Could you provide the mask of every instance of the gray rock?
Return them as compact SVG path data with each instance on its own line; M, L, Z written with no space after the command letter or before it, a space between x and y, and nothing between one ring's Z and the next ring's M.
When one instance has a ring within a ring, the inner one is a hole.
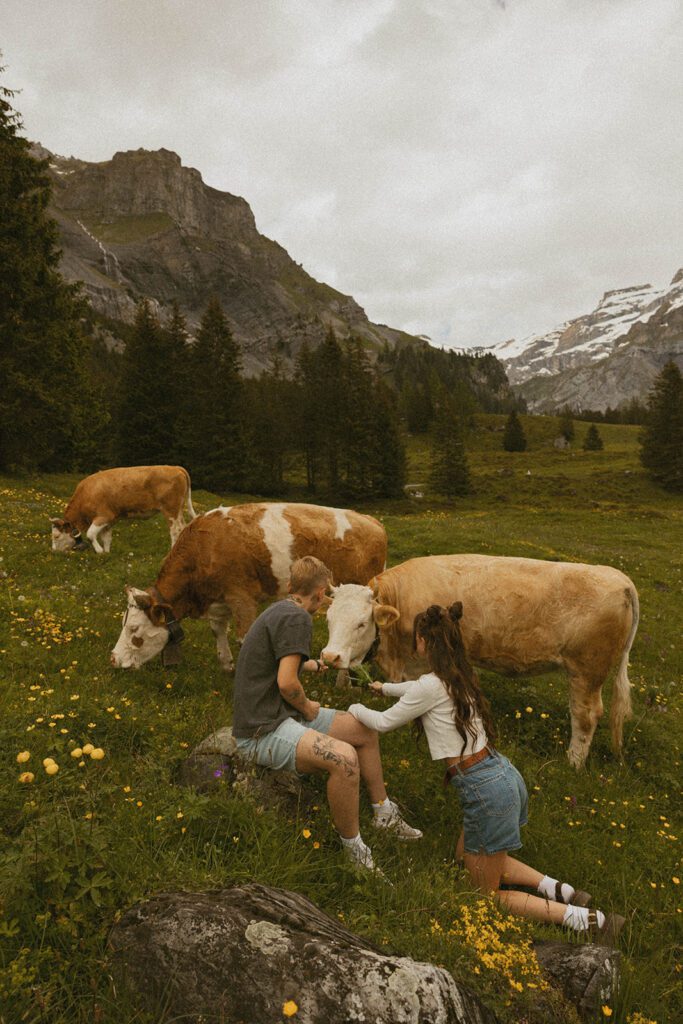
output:
M312 786L293 772L275 771L260 768L239 757L231 728L226 726L211 734L198 744L179 768L176 781L182 785L190 786L200 791L209 791L227 787L232 792L248 796L260 806L271 808L279 807L290 813L309 808L320 800L320 796Z
M617 992L621 955L618 950L594 944L576 944L548 942L535 944L535 949L538 960L549 982L561 989L566 998L574 1005L581 1014L592 1017L601 1006L609 1002Z
M389 956L348 930L301 895L256 884L252 884L206 893L167 893L133 906L117 923L110 934L111 968L116 980L130 991L138 1006L153 1013L163 1004L170 1018L192 1024L257 1024L283 1020L283 1005L292 999L298 1008L294 1019L300 1024L493 1024L498 1017L443 969L405 957Z

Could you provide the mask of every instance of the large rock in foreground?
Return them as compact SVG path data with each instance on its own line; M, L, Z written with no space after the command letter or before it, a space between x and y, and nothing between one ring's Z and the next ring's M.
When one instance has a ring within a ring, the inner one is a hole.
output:
M496 1016L444 969L402 957L385 956L375 947L351 933L299 894L255 884L207 893L172 893L159 895L128 910L111 932L112 968L120 984L132 990L139 1005L153 1012L163 1003L171 1019L181 1019L187 1024L214 1021L224 1024L258 1024L283 1020L283 1007L291 1001L297 1005L295 1021L304 1024L495 1024Z

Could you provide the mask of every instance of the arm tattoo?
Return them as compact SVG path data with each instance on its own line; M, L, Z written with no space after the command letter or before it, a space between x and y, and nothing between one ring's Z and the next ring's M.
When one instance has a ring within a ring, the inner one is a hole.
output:
M323 761L330 763L336 764L344 770L346 776L350 778L357 774L357 766L337 750L330 739L322 734L315 737L313 745L313 753Z

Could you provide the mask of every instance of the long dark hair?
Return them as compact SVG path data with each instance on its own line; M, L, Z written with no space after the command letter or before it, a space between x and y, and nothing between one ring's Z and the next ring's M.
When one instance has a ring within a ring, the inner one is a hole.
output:
M455 726L466 746L468 738L476 739L476 730L472 721L473 714L479 712L489 743L495 744L496 734L489 703L481 690L478 678L466 655L459 623L463 613L463 602L456 602L447 609L435 604L430 606L415 617L413 628L413 645L415 649L418 636L424 640L427 657L432 671L442 680L453 703L453 715Z

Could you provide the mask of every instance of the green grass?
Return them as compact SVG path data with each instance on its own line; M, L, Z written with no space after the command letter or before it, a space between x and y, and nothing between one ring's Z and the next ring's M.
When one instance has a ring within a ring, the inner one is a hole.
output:
M144 214L120 216L114 220L104 221L98 221L91 218L83 217L84 222L90 231L102 242L116 244L129 244L143 241L152 236L163 232L174 226L175 222L168 214L160 211Z
M112 555L51 553L45 517L58 514L78 478L64 475L20 480L0 477L0 676L1 680L0 1015L1 1022L147 1022L145 1015L119 1000L102 968L107 934L118 912L150 893L175 888L203 889L252 879L302 892L361 934L393 951L444 965L480 992L505 1021L572 1020L562 1008L533 1009L533 992L512 989L526 936L558 937L542 927L514 933L508 962L498 971L486 971L463 931L463 907L476 914L477 901L453 859L460 818L455 799L441 790L440 771L407 729L384 737L383 752L389 790L426 834L420 845L402 846L385 836L373 841L376 856L393 885L358 878L349 870L335 841L320 782L320 802L312 819L284 820L224 791L203 797L173 784L174 772L193 745L231 718L232 677L220 672L206 623L187 623L183 665L171 672L156 662L133 674L115 672L107 658L119 632L124 584L149 585L168 546L168 534L161 519L115 526ZM636 1010L660 1024L681 1020L681 884L681 762L681 503L648 483L637 462L637 427L601 426L604 452L557 452L549 446L557 430L552 418L525 420L531 451L513 455L500 451L502 417L480 417L468 439L476 494L451 504L432 499L377 503L364 509L381 516L388 530L392 563L427 553L466 551L607 563L623 569L636 582L641 598L641 625L631 657L635 715L626 727L624 764L612 758L605 723L598 728L586 771L574 773L564 756L569 736L566 683L560 675L510 681L483 673L501 734L500 746L524 774L532 798L523 856L531 864L593 892L595 906L625 913L623 985L609 1019L616 1024L637 1020ZM309 695L341 708L357 698L310 677ZM411 442L410 481L426 479L426 446ZM70 749L89 741L106 752L102 761L72 759ZM198 491L193 498L198 511L214 506L219 497ZM41 764L47 755L59 762L60 772L49 778ZM324 641L324 621L315 620L316 643ZM34 783L17 782L21 770L34 771ZM27 765L15 763L21 750L32 753ZM364 831L369 834L369 811L363 803Z

